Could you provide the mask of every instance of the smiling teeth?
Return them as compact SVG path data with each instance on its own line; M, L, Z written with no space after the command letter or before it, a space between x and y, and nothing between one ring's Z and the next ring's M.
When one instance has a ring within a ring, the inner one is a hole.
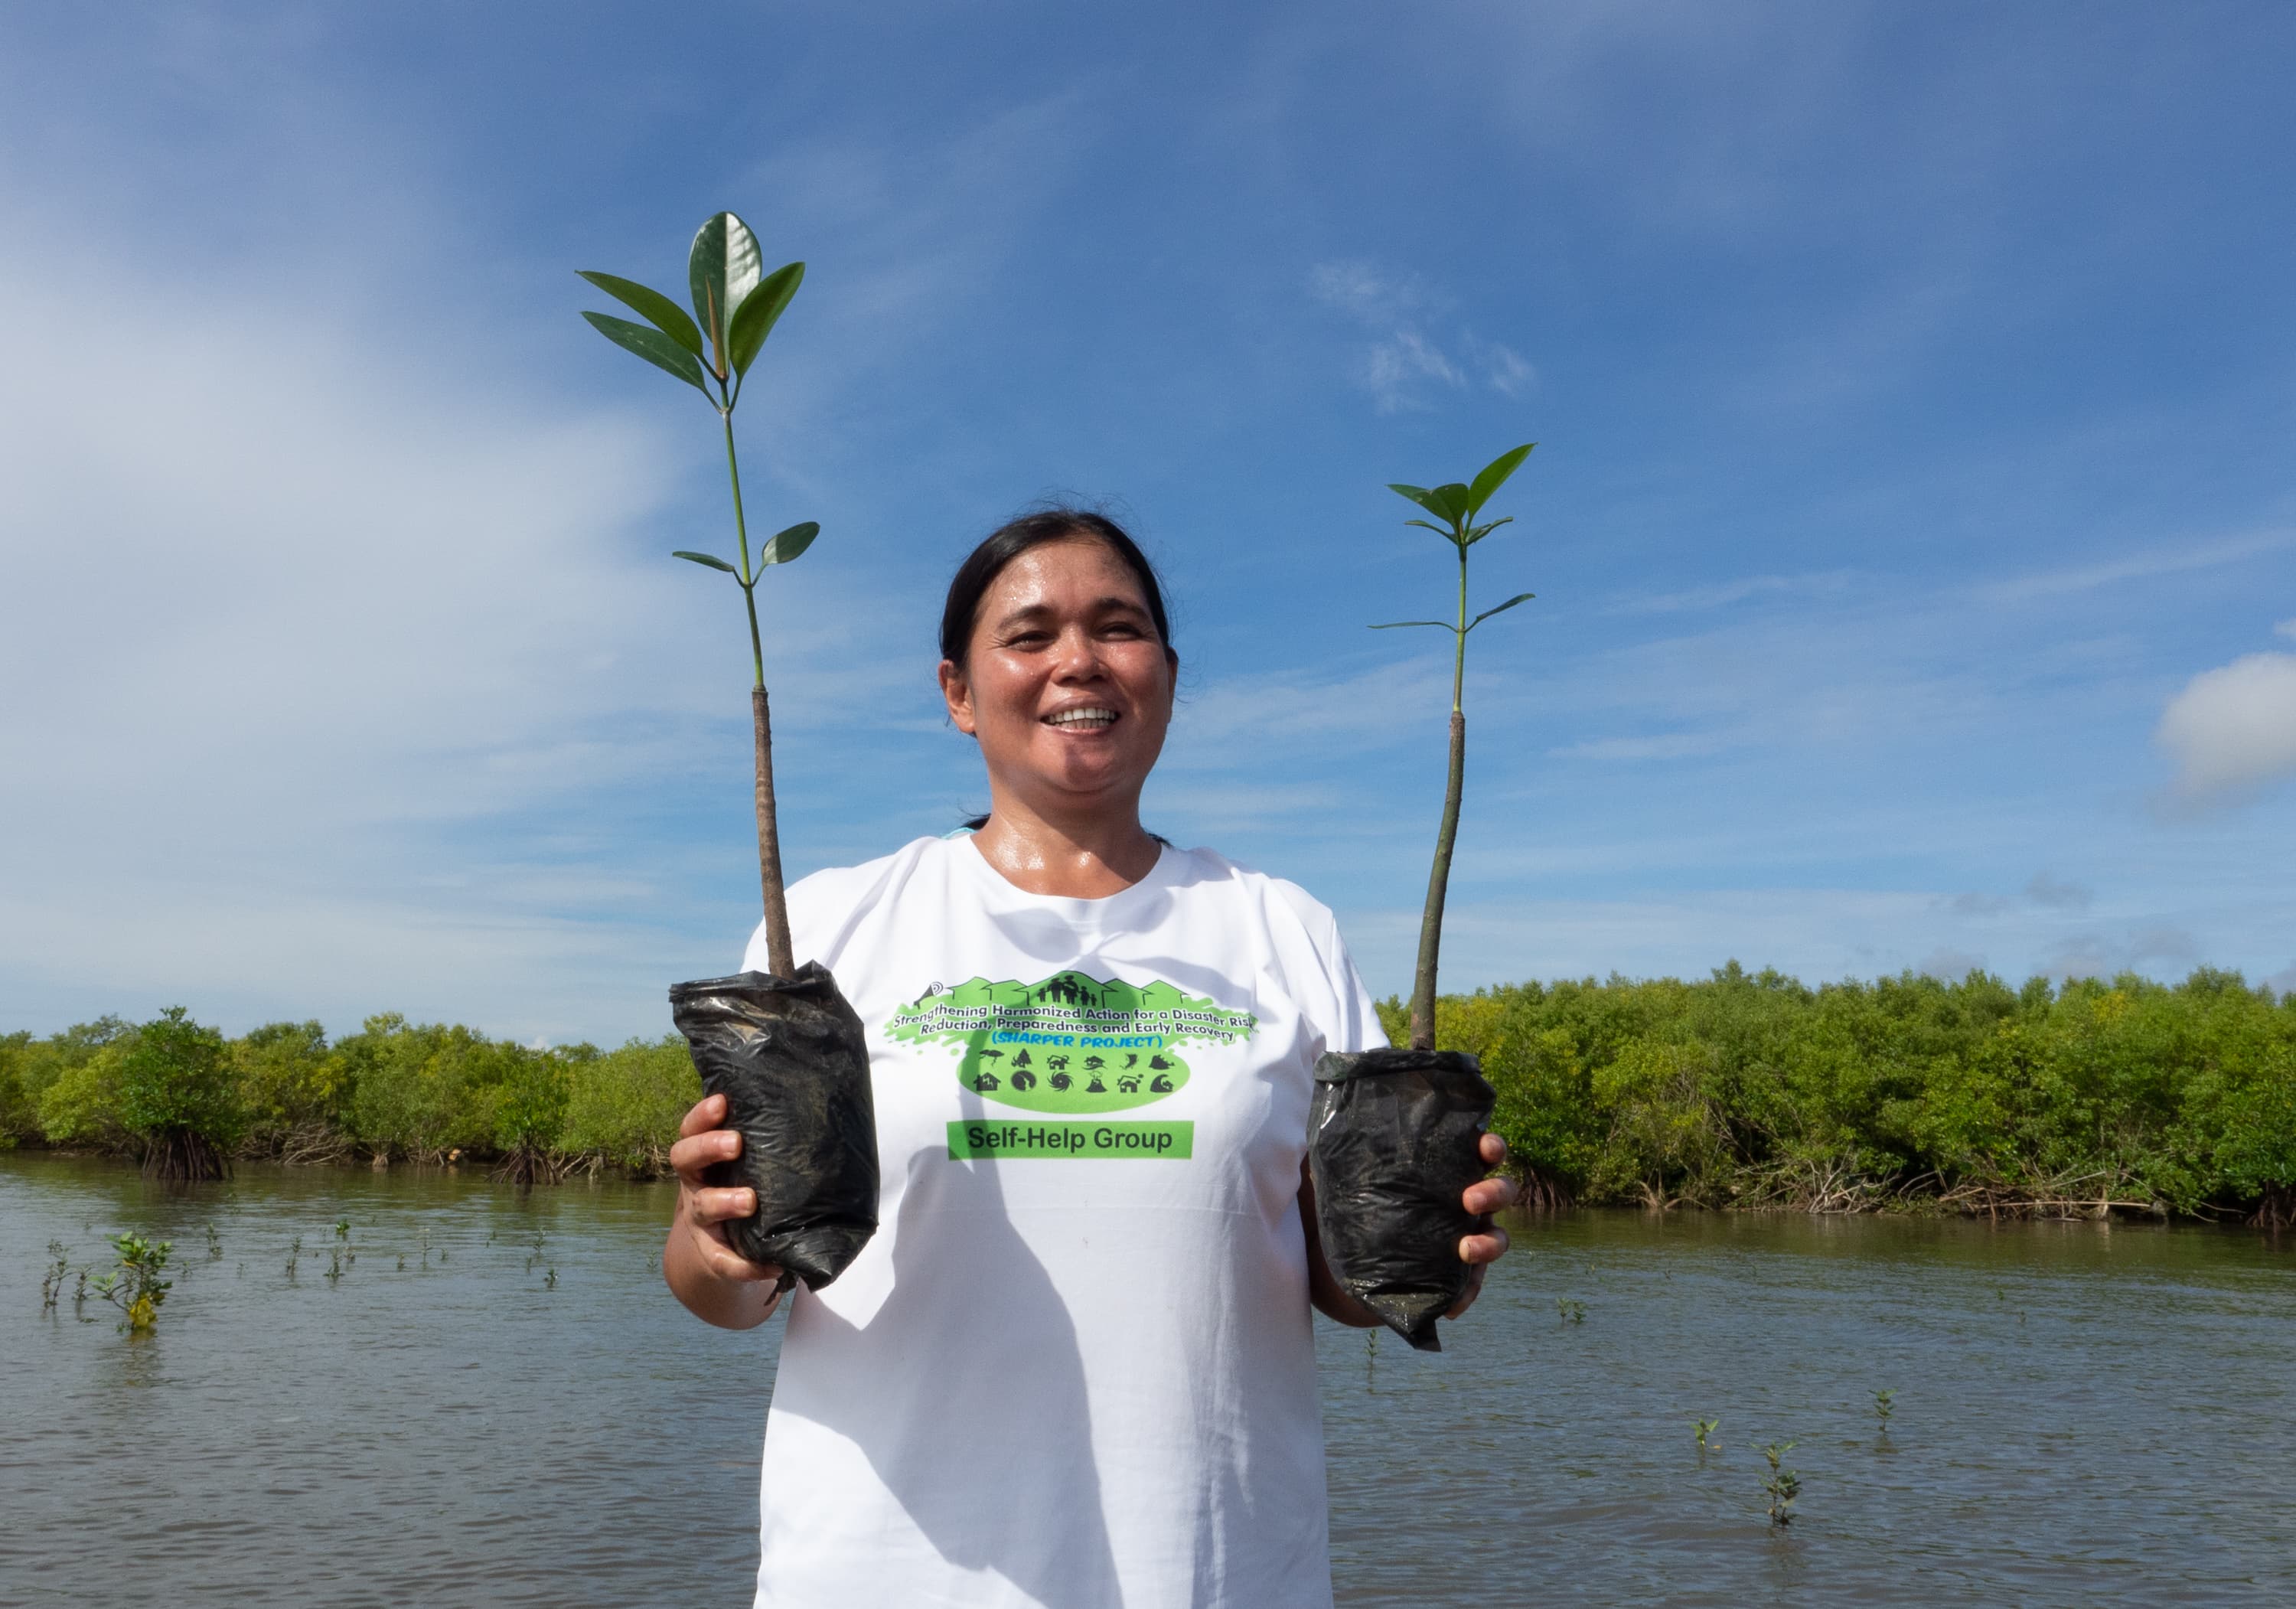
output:
M1116 717L1114 711L1100 708L1079 708L1059 712L1046 718L1047 723L1058 727L1080 726L1105 726L1112 723Z

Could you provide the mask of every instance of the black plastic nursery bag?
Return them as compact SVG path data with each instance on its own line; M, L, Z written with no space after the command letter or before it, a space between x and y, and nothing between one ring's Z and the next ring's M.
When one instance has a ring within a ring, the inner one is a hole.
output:
M1360 1053L1328 1053L1317 1061L1309 1131L1309 1159L1323 1253L1334 1277L1416 1349L1440 1350L1435 1321L1464 1294L1472 1270L1458 1255L1458 1239L1483 1228L1484 1219L1464 1211L1462 1193L1488 1172L1479 1145L1495 1104L1496 1092L1481 1076L1477 1057L1464 1053L1382 1048Z
M810 961L788 980L754 972L675 984L668 992L675 1023L686 1040L705 1093L727 1096L727 1126L743 1136L742 1154L709 1170L712 1186L753 1187L758 1203L754 1216L725 1224L730 1244L746 1259L780 1266L816 1291L837 1278L876 1229L880 1178L869 1067L863 1024L827 970Z

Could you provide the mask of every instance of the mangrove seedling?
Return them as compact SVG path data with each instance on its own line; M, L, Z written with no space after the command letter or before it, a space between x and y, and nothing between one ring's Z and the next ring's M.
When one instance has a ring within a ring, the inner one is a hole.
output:
M70 1273L69 1257L62 1242L52 1239L46 1246L52 1260L45 1270L42 1285L42 1313L43 1317L55 1310L62 1286Z
M754 591L765 568L798 559L819 535L819 524L809 521L789 526L764 543L753 554L748 538L732 419L750 369L804 278L805 264L796 261L764 275L758 243L747 225L732 212L720 212L703 223L690 246L687 269L693 317L668 295L615 275L580 270L578 276L643 316L644 324L591 311L582 316L607 339L696 390L721 417L736 529L738 565L708 553L677 550L672 555L733 577L743 594L753 659L752 714L755 752L755 810L767 939L772 973L784 979L794 974L778 840L768 701Z
M115 1270L91 1281L95 1293L119 1309L124 1317L119 1327L122 1333L144 1333L154 1327L157 1310L164 1302L173 1282L161 1277L172 1252L172 1242L151 1242L130 1233L108 1237L119 1260Z
M554 1268L551 1268L546 1270L545 1285L546 1289L554 1289L558 1278Z
M1467 585L1468 550L1509 521L1480 519L1490 498L1533 450L1526 444L1502 455L1467 481L1426 488L1396 482L1390 488L1442 521L1409 521L1453 542L1458 566L1456 620L1391 621L1374 628L1428 626L1453 632L1454 668L1446 794L1421 928L1407 1046L1324 1055L1316 1064L1308 1159L1322 1250L1339 1285L1420 1350L1440 1350L1435 1321L1464 1298L1476 1274L1457 1256L1460 1239L1488 1226L1464 1208L1464 1192L1488 1172L1480 1144L1497 1096L1472 1054L1435 1049L1435 1006L1441 922L1463 794L1464 760L1464 663L1470 632L1531 596L1522 593L1469 618Z
M1874 1408L1881 1432L1885 1435L1888 1431L1890 1419L1893 1406L1894 1390L1877 1390L1873 1392Z
M1702 1454L1708 1451L1718 1449L1718 1444L1712 1440L1712 1435L1720 1422L1718 1417L1694 1420L1697 1449Z
M287 1277L291 1282L296 1277L297 1268L302 1246L302 1236L297 1235L292 1239L284 1269Z
M1796 1472L1782 1466L1782 1457L1797 1444L1791 1441L1784 1444L1770 1443L1764 1449L1771 1474L1762 1486L1769 1499L1767 1514L1774 1526L1782 1528L1791 1523L1792 1519L1792 1506L1798 1497L1800 1484Z
M754 796L767 971L676 984L669 991L674 1021L686 1040L705 1094L726 1097L726 1126L744 1136L739 1158L711 1166L711 1185L750 1187L758 1205L750 1216L723 1227L735 1252L819 1288L834 1279L875 1230L879 1180L865 1030L826 969L810 960L800 969L791 949L778 836L769 708L754 589L765 569L798 559L820 535L814 521L788 526L751 553L731 421L752 364L804 278L801 261L765 275L756 237L737 216L722 211L702 224L688 252L693 318L664 294L619 276L586 271L581 277L642 315L643 324L592 312L583 316L604 336L699 391L721 419L734 514L738 564L711 554L677 549L674 556L732 576L742 592L751 645Z
M1585 1305L1582 1301L1568 1299L1557 1298L1558 1313L1562 1322L1568 1324L1583 1324L1585 1319Z
M341 1254L339 1249L330 1247L330 1266L324 1277L332 1282L339 1280L342 1274Z
M1468 554L1471 547L1512 520L1512 516L1480 522L1480 516L1488 501L1530 454L1536 444L1524 444L1499 456L1467 482L1453 482L1430 488L1394 482L1390 488L1431 513L1439 523L1414 519L1405 523L1432 531L1454 545L1458 570L1456 620L1389 621L1374 629L1431 627L1453 632L1454 668L1446 793L1422 921L1409 1024L1412 1047L1423 1051L1434 1049L1435 1006L1441 926L1463 796L1464 768L1464 664L1469 634L1487 620L1536 595L1522 592L1468 618Z
M212 1222L204 1227L208 1254L209 1261L221 1260L224 1254L219 1235Z
M351 1227L350 1221L347 1218L339 1219L333 1227L334 1235L338 1240L348 1240Z

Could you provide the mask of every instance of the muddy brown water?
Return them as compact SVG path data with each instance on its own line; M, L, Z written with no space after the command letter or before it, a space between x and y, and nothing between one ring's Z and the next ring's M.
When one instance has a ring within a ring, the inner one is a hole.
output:
M2231 1604L2296 1603L2296 1250L2242 1231L2149 1225L2026 1225L1585 1212L1518 1227L1516 1250L1439 1356L1319 1324L1337 1595L1343 1605L1870 1603ZM16 1153L0 1167L0 1603L746 1603L755 1559L757 1463L779 1330L729 1336L690 1321L661 1291L655 1260L668 1194L661 1186L575 1184L520 1194L471 1174L247 1169L231 1184L171 1196L117 1165ZM38 1277L51 1238L84 1263L121 1229L172 1238L179 1269L154 1335L122 1338L103 1304L40 1316ZM1781 1533L1765 1520L1763 1444L1775 1441L1803 1482L1794 1524ZM1718 1418L1713 1452L1695 1449L1696 1418ZM1879 1390L1896 1393L1886 1435L1872 1407Z

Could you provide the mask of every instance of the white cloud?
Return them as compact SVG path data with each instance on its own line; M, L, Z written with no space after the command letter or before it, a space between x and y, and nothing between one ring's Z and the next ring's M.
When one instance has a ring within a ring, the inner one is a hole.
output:
M2075 566L1980 585L1975 595L1988 603L2015 603L2036 597L2079 593L2125 581L2223 566L2296 546L2296 531L2265 532L2200 543L2182 542L2092 564Z
M2276 623L2273 629L2276 635L2296 640L2296 617Z
M1358 380L1382 414L1425 410L1432 390L1464 390L1479 377L1488 389L1510 398L1524 395L1536 382L1536 372L1528 360L1512 348L1463 330L1456 334L1457 357L1429 331L1431 323L1447 303L1415 277L1393 275L1365 260L1345 259L1315 265L1308 273L1308 291L1318 300L1359 323L1374 337L1358 361Z
M2177 800L2192 806L2238 800L2279 776L2296 771L2296 655L2259 652L2195 677L2166 706L2155 733L2156 741L2169 752L2177 768L2170 791Z

